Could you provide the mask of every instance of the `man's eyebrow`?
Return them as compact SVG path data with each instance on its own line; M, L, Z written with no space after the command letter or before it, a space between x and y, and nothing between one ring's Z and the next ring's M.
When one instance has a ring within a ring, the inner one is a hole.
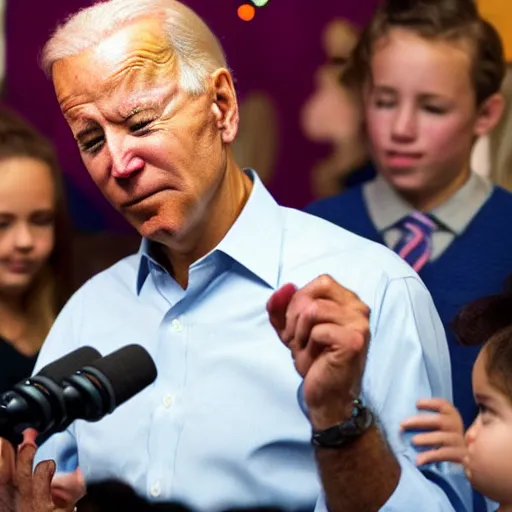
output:
M82 139L94 133L96 133L101 129L97 126L88 126L77 133L75 137L76 140Z
M140 102L137 106L125 108L121 107L118 111L118 113L123 120L126 121L138 114L144 111L156 111L158 108L158 103L153 100L146 100Z
M119 102L119 104L116 108L116 114L125 121L143 111L153 111L156 113L164 109L166 103L167 103L177 95L177 89L167 90L167 87L161 87L150 92L144 91L140 94L136 94Z
M144 110L147 110L147 107L143 106L138 106L126 111L120 112L121 114L121 118L125 121L129 120L132 116L133 117Z

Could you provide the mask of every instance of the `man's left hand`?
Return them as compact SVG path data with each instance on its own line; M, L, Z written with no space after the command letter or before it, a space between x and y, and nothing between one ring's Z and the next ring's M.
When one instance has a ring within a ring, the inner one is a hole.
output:
M267 304L270 321L283 343L290 349L297 370L304 379L303 393L313 427L317 429L327 428L349 418L353 407L352 401L360 395L362 378L366 361L367 350L370 337L369 320L370 309L352 292L343 287L326 274L318 277L299 290L292 284L284 285L272 295Z

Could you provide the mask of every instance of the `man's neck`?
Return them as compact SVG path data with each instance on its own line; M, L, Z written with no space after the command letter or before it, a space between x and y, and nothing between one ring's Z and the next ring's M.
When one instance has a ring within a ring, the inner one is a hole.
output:
M201 214L201 218L191 230L190 240L185 244L181 244L177 247L162 246L163 252L168 263L165 267L184 290L188 287L189 269L192 264L207 254L217 246L231 228L243 209L249 197L253 184L251 180L237 165L233 159L229 157L226 170L214 194Z

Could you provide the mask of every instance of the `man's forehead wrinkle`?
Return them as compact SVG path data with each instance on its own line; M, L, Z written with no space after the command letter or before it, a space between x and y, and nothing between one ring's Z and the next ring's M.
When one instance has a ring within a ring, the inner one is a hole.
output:
M59 98L59 102L63 115L67 118L73 119L75 117L74 113L79 106L88 101L88 97L85 95L79 95L69 94L61 98Z
M99 110L111 118L125 117L137 109L142 109L149 103L154 103L159 95L166 94L161 90L170 88L177 77L177 56L164 37L138 33L127 39L105 41L80 56L77 62L69 61L69 66L65 63L64 71L66 83L75 84L70 87L62 87L58 98L64 116L70 121L81 122L83 115L92 111L87 107L84 112L83 107L96 105Z
M163 65L172 65L175 58L174 52L168 47L163 47L162 44L150 43L147 40L142 43L139 43L136 47L126 51L120 59L120 64L116 67L120 69L133 66L146 66L151 67L155 65L159 67Z
M171 51L163 51L156 54L152 52L137 50L126 56L123 61L106 80L105 85L107 93L119 88L124 88L134 86L137 82L144 86L149 86L159 76L164 72L173 72L176 58Z

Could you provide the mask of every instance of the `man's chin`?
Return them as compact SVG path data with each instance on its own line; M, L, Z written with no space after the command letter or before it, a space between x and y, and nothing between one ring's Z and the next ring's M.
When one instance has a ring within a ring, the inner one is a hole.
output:
M143 205L139 205L128 209L122 213L134 229L143 237L153 241L167 245L178 240L187 230L187 220L186 210L182 207L174 202L167 201L151 207L140 207ZM149 202L145 204L149 206Z
M141 236L154 242L160 243L168 246L171 241L176 240L179 236L180 230L176 225L157 217L152 217L145 221L134 226L137 231Z

